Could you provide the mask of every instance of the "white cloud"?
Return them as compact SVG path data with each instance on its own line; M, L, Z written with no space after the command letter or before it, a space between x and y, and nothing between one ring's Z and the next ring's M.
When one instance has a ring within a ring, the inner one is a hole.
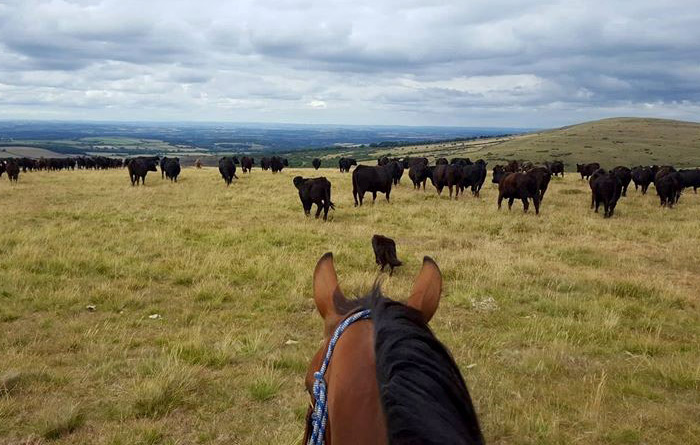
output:
M319 109L323 109L327 108L327 105L325 101L319 100L312 100L306 104L312 108Z

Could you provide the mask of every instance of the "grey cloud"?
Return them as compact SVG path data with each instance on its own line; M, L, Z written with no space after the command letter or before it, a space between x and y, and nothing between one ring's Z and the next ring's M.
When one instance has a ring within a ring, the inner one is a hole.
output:
M90 117L171 119L264 120L353 123L377 123L551 126L619 113L699 119L700 85L700 12L693 1L656 2L495 0L474 2L421 0L352 1L348 0L222 1L50 0L9 0L0 5L0 104L5 105L2 116L29 117L38 109L70 118Z

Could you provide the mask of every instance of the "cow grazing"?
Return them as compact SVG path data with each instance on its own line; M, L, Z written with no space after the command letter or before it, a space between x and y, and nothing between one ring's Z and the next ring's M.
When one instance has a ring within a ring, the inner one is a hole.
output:
M697 190L700 186L700 169L682 169L678 171L683 188L693 187L695 193L697 193Z
M529 199L532 199L535 208L536 214L539 214L540 200L540 193L537 181L534 175L529 175L525 173L518 172L514 173L504 173L504 176L500 179L499 184L498 209L500 210L503 198L508 198L508 208L510 210L515 199L523 200L524 212L527 212L529 208Z
M462 187L464 188L471 187L472 196L479 197L480 191L487 175L486 162L481 159L470 165L464 165L462 168Z
M549 161L544 163L545 167L548 168L552 176L556 176L560 174L563 179L564 175L564 165L562 161L555 161L549 162Z
M273 156L270 160L270 168L273 173L277 173L282 171L284 167L288 167L288 161L286 158L282 158L277 156Z
M375 234L372 239L372 244L375 255L376 263L381 267L380 271L384 271L384 269L387 265L390 266L390 276L393 275L394 268L402 265L402 262L397 259L396 246L394 240L384 236Z
M179 158L175 157L176 158L168 158L168 159L164 166L165 174L167 178L171 180L171 182L177 182L181 169Z
M666 171L664 175L658 176L661 171L657 174L657 178L655 181L656 192L659 197L661 206L672 208L679 200L683 187L682 178L680 173L675 171Z
M581 179L590 179L591 175L600 168L600 163L590 163L588 164L577 164L577 172L581 174Z
M435 166L432 176L433 185L435 186L440 196L444 187L448 187L450 200L452 199L453 193L453 188L457 187L455 196L456 200L463 189L462 184L462 166L455 164L449 165L439 165Z
M589 181L592 195L591 204L591 208L594 208L597 214L601 203L604 205L604 217L607 218L613 216L616 205L621 195L622 188L622 184L618 176L613 172L608 172L603 169L599 169L591 174Z
M236 166L235 157L222 157L219 161L219 171L227 186L230 186L234 178L239 179L236 175Z
M138 157L127 160L127 167L130 177L132 186L139 185L139 179L141 184L145 185L145 178L149 171L157 172L158 157Z
M18 164L15 160L8 160L5 165L5 171L7 172L8 178L10 182L18 182L19 175L20 171L20 168Z
M357 165L357 163L355 159L351 158L344 158L344 157L339 159L338 163L340 171L341 172L349 172L352 165L358 166Z
M611 171L617 176L621 183L622 189L621 196L626 196L627 189L632 178L631 170L627 167L623 166L617 166Z
M651 167L645 167L640 166L634 167L631 171L631 178L634 183L636 191L641 186L641 191L643 195L645 195L650 184L654 181L654 177L655 173Z
M549 170L545 167L533 167L528 169L526 173L528 175L534 177L537 183L537 189L539 192L539 199L541 203L548 188L551 178L551 174Z
M266 157L262 157L260 161L260 165L262 169L262 170L266 171L270 169L270 158Z
M390 202L390 196L393 180L392 169L388 166L377 166L373 167L360 165L353 171L352 175L353 195L356 206L362 206L364 195L367 192L372 192L374 204L376 198L377 192L384 193L386 197L387 202Z
M313 204L317 204L317 209L315 217L318 219L322 208L324 212L323 220L326 221L329 209L335 209L334 205L331 200L331 183L324 177L306 179L300 176L298 176L293 179L294 186L298 189L305 215L309 216Z
M254 158L246 156L245 156L240 159L242 172L245 173L250 173L254 164L255 163Z
M318 158L314 158L312 161L312 165L315 170L317 170L320 168L321 164L321 160Z

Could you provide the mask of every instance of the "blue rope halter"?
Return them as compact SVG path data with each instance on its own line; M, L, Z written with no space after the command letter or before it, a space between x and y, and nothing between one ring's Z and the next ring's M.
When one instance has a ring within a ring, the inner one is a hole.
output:
M311 418L313 429L308 445L324 445L325 430L328 419L327 402L327 388L324 376L328 366L334 349L338 340L345 330L353 323L359 320L370 318L370 310L367 309L356 313L345 319L336 329L330 341L321 367L319 371L314 373L313 395L315 400L315 406Z

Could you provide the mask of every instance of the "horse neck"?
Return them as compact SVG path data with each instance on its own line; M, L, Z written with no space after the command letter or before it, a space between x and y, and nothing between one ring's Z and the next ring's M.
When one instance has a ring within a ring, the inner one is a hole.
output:
M333 445L356 444L387 444L386 423L382 408L376 376L376 365L374 349L374 332L372 322L368 320L356 323L343 334L337 345L327 371L329 420L328 443Z

